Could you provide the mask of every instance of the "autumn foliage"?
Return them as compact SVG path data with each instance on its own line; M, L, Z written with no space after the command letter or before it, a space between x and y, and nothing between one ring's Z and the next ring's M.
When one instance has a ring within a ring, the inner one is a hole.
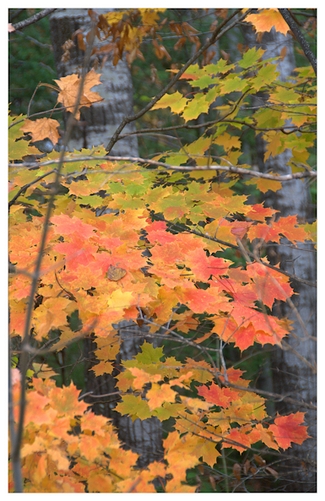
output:
M252 203L248 192L237 192L238 168L248 172L244 183L260 192L282 189L276 172L269 173L270 178L249 176L252 167L244 162L242 134L247 128L263 135L266 146L265 160L290 148L293 153L289 161L293 173L304 174L314 140L315 82L311 67L297 68L289 82L280 82L275 60L263 60L263 49L247 50L236 64L220 59L216 64L192 65L181 75L182 87L164 95L147 113L169 113L184 125L211 111L217 118L199 138L179 149L158 154L150 162L108 158L104 145L87 150L66 152L61 165L61 152L54 150L28 165L31 155L40 155L33 143L49 137L54 145L59 141L59 122L51 118L31 119L9 115L10 213L10 332L15 347L23 337L33 275L53 186L60 168L59 183L48 227L31 318L30 354L44 348L44 361L31 360L27 381L22 381L18 368L13 369L12 401L15 423L19 418L21 384L27 384L27 402L21 458L25 492L195 492L196 486L187 483L187 471L201 464L213 467L225 448L241 453L261 443L272 451L282 451L309 438L302 411L272 418L266 411L266 399L251 388L243 370L225 365L221 348L232 344L242 352L254 345L280 345L291 332L290 322L271 313L275 304L289 300L294 293L289 276L276 265L269 264L264 245L288 241L293 245L316 238L314 226L299 221L295 215L285 217L261 203ZM96 363L91 369L96 376L112 373L121 342L115 325L123 319L147 326L153 339L158 332L189 345L201 347L201 357L184 359L165 355L164 348L145 342L133 360L122 361L122 370L117 377L117 387L122 397L115 410L140 421L155 415L161 422L173 419L173 428L163 440L164 459L140 470L136 465L138 454L124 450L109 419L92 413L75 385L57 387L54 369L46 358L46 348L57 353L81 338L94 334ZM114 39L123 40L130 61L142 55L139 46L131 43L147 33L133 33L121 13L110 14L100 27L114 38L110 49L118 61ZM81 78L73 74L56 80L59 104L73 111ZM102 98L92 88L100 85L100 75L92 70L87 74L77 114ZM267 31L271 24L286 32L275 14L261 12L245 19L255 25L257 31ZM249 109L252 97L266 92L268 106ZM196 37L188 26L173 27L184 37ZM147 25L157 23L157 13L143 12ZM206 341L218 339L217 349L208 349ZM78 329L70 323L73 315L78 317ZM200 329L208 321L209 329ZM224 252L232 248L233 256Z

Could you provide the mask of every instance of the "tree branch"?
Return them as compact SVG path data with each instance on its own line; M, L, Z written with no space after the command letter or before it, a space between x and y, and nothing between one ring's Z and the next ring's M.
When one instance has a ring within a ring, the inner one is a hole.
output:
M156 128L151 128L141 129L124 134L120 135L119 139L123 139L130 136L135 135L150 134L159 132L167 132L175 130L184 129L199 129L203 127L211 127L219 123L224 123L237 124L244 125L253 130L260 132L267 132L271 131L280 132L287 135L297 132L302 133L306 133L315 132L317 131L305 129L312 124L307 124L299 126L292 125L288 124L280 127L266 128L257 127L242 120L229 120L222 118L198 124L188 124L188 123L164 127Z
M203 166L175 166L166 163L138 157L118 156L107 155L103 156L83 156L72 158L65 158L63 163L71 163L75 162L101 160L126 162L150 165L156 167L161 167L167 170L172 170L188 172L195 171L207 171L212 170L234 174L249 176L262 179L267 179L271 181L276 181L283 182L290 181L294 179L313 178L317 178L317 172L312 170L290 174L280 176L246 169L241 167L234 166L229 163L229 166L223 166L218 164L214 164ZM14 168L29 168L42 167L59 163L58 159L51 160L42 162L10 163L7 166ZM219 159L228 163L226 160L221 157L214 157Z
M53 8L49 9L45 9L26 19L24 21L18 22L12 25L15 31L20 30L30 25L47 16L56 10L56 8Z
M299 27L291 15L289 10L286 8L279 8L279 11L286 22L290 28L292 32L301 46L307 58L311 64L313 68L316 75L317 75L317 60L314 55L309 44L303 35Z

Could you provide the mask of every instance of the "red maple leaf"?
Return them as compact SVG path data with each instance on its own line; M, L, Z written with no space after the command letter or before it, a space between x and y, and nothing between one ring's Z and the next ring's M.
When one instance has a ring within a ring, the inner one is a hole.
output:
M292 442L294 443L301 444L308 438L310 438L307 432L307 426L303 425L304 417L305 413L301 412L297 412L286 416L279 416L273 421L276 423L269 426L269 430L272 431L274 438L281 448L286 449L290 447Z
M239 393L236 391L229 388L221 388L213 382L209 387L205 386L198 387L198 394L204 397L206 401L225 408L228 407L231 402L239 397Z

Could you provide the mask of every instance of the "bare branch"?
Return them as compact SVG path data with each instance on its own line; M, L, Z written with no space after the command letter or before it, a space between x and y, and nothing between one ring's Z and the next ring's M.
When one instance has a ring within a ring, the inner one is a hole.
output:
M64 163L68 163L84 161L104 160L111 161L137 163L144 164L156 167L161 167L168 170L187 171L203 171L212 170L234 174L242 175L282 182L290 181L294 179L313 178L317 178L317 172L312 170L290 174L280 176L246 169L241 167L234 166L221 157L213 157L229 164L229 166L224 166L217 164L202 166L175 166L166 163L138 157L118 156L107 155L105 156L81 156L66 158L64 159ZM9 163L8 166L14 168L29 168L42 167L59 163L59 159L52 160L41 162ZM202 159L202 156L197 157Z
M286 8L279 8L279 11L286 22L290 28L292 32L301 46L307 58L311 64L314 70L315 74L317 74L317 61L307 41L301 32L299 27L291 15L289 10Z
M20 30L28 26L49 15L56 10L56 8L53 8L49 9L43 9L43 10L28 18L23 21L15 23L16 24L12 25L15 31Z

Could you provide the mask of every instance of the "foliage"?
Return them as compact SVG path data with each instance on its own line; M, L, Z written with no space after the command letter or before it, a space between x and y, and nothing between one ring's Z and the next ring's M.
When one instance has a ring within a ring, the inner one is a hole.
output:
M108 156L104 146L63 154L55 150L41 157L31 143L50 138L54 145L59 141L58 122L48 118L31 120L24 116L9 116L10 200L10 238L9 255L13 273L10 278L10 334L16 344L23 338L34 267L42 238L46 236L31 324L30 348L36 356L42 354L42 363L31 366L34 373L27 383L27 409L21 453L25 492L157 492L195 492L197 486L189 484L187 474L196 465L214 466L227 448L241 453L262 444L272 451L284 450L309 438L302 412L273 418L266 413L266 400L251 387L242 370L225 365L223 347L233 345L242 352L254 345L280 345L292 329L288 320L273 316L273 305L290 299L294 293L290 279L278 266L272 266L263 254L266 245L286 239L293 244L314 239L312 229L292 216L283 217L271 208L250 201L248 194L235 192L238 181L255 185L259 191L280 190L283 182L274 171L254 178L251 166L243 162L243 136L248 128L266 141L265 159L277 156L288 148L293 152L288 164L299 179L311 172L310 157L315 139L315 82L311 67L298 68L288 82L279 81L274 58L265 61L262 50L250 49L234 64L223 59L201 66L193 63L180 77L185 87L164 95L149 111L158 114L167 108L182 126L210 113L214 117L196 140L150 159L115 159ZM123 361L117 384L122 397L115 410L136 420L156 416L161 422L172 420L171 428L163 443L164 459L143 469L136 468L137 454L123 449L110 421L89 411L74 383L58 388L49 353L60 352L81 338L95 334L97 364L91 368L97 376L111 373L121 343L115 326L122 319L148 325L150 337L160 335L193 348L194 357L174 357L146 342L133 360ZM100 28L113 36L112 50L117 61L125 49L130 58L141 57L140 42L147 33L122 22L132 12L109 13ZM59 101L71 111L78 92L79 76L69 75L56 81ZM90 89L101 82L92 70L87 76L79 107L90 106L100 97ZM13 417L18 422L21 385L18 369L13 369ZM141 8L142 24L156 30L157 12ZM59 171L59 184L49 225L43 226ZM261 14L254 22L257 29L265 29L273 19ZM195 45L195 32L185 25L174 29L184 30ZM261 107L250 108L252 97L262 95ZM229 247L243 257L244 264L225 252ZM158 41L157 58L163 50ZM34 155L35 163L24 162Z

